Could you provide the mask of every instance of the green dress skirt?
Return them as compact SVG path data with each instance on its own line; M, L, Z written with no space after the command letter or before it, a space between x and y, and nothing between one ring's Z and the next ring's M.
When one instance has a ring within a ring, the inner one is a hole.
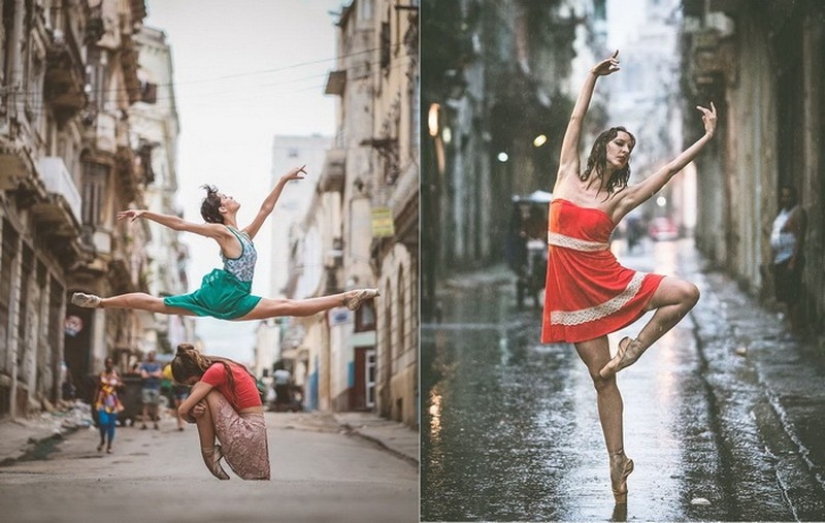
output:
M199 316L209 316L225 320L232 320L242 317L252 311L261 299L261 297L251 295L251 282L243 282L233 275L225 270L217 268L202 278L201 288L189 294L165 297L163 301L166 306L185 309L195 313Z

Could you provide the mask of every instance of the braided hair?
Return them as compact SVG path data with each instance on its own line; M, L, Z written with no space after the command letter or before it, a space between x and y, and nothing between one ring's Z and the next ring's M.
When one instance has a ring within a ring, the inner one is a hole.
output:
M222 205L220 196L218 194L218 189L212 185L204 185L200 187L206 190L207 194L202 201L201 206L201 214L204 220L208 223L224 224L224 218L219 210Z
M602 132L596 139L592 147L590 155L588 159L586 168L580 177L582 181L586 181L594 170L599 180L607 165L606 152L607 144L618 135L618 132L625 132L630 138L630 147L631 151L635 147L636 141L635 137L628 131L623 126L614 127ZM627 187L631 172L629 161L622 170L614 171L605 186L609 194Z

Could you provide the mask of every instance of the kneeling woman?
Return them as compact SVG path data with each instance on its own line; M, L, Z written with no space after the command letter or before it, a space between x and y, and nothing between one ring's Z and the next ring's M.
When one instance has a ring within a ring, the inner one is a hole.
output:
M179 407L179 415L188 422L197 424L202 454L206 466L214 476L220 479L231 479L219 463L223 457L234 472L243 479L270 480L270 467L262 402L255 379L243 365L225 358L202 355L191 344L183 343L178 346L176 355L170 366L175 382L193 386L190 395ZM221 445L216 444L216 437Z

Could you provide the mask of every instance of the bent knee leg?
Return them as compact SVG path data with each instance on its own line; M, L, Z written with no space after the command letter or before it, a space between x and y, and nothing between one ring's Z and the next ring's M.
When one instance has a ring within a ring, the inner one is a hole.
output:
M686 306L688 310L694 308L700 297L700 292L697 286L689 282L681 282L680 295L680 301Z
M598 372L594 372L596 373L590 372L591 378L593 382L593 385L597 393L601 393L616 387L616 379L615 375L605 378L601 377Z

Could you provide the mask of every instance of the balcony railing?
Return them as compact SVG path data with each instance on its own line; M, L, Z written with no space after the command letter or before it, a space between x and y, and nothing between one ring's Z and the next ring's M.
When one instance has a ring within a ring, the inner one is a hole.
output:
M47 47L47 64L45 78L45 97L47 102L52 105L58 118L65 120L74 115L87 104L87 96L84 90L85 82L85 71L79 43L68 19L65 19L65 25L53 31Z
M46 157L40 160L40 167L44 184L48 192L58 195L64 198L77 221L81 222L81 197L77 188L62 158L58 157Z
M29 167L28 156L19 143L7 142L0 139L0 190L7 190L16 187L19 182L29 176L31 171Z
M322 173L319 182L320 189L325 192L332 192L343 191L346 168L346 149L331 149L327 152Z
M64 235L75 236L79 233L79 225L81 221L81 198L78 190L62 158L58 157L45 157L39 161L39 168L44 186L48 194L46 200L33 205L33 211L39 220L54 225L51 230L55 233Z

